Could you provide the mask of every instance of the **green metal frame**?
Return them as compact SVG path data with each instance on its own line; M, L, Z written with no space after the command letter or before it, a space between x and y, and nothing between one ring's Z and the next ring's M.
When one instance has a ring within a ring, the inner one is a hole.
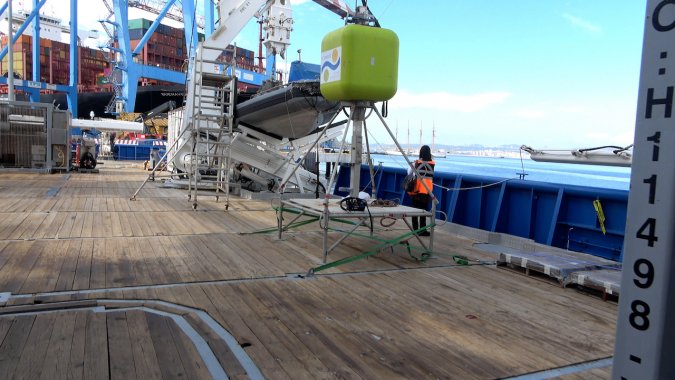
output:
M329 231L339 232L345 234L329 248L324 253L324 257L346 238L353 235L374 240L380 243L371 249L356 255L341 259L309 269L307 276L311 276L317 272L372 256L380 252L384 249L388 247L392 248L398 245L405 245L409 256L414 260L420 262L425 262L432 255L432 250L426 247L419 237L419 233L433 228L436 224L430 224L414 231L407 221L403 219L410 231L390 239L379 238L373 235L360 233L355 230L364 224L364 219L359 219L359 222L338 218L328 218L332 221L351 225L354 227L350 230L343 230L326 226L322 227L324 235ZM320 221L323 217L308 215L305 211L294 208L287 208L281 206L273 208L277 211L278 225L276 228L268 228L249 233L252 234L278 232L280 238L283 231ZM297 214L297 216L287 224L283 226L282 216L285 211ZM411 246L409 240L414 236L420 243L422 247ZM303 216L307 216L311 219L297 222L298 219ZM421 250L422 252L418 257L413 254L413 250Z

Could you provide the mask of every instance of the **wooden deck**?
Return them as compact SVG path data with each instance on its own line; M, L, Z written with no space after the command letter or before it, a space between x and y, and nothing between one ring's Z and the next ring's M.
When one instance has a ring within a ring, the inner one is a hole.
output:
M617 304L540 279L526 276L491 265L458 265L451 257L458 254L485 261L495 261L495 254L475 249L473 240L436 228L435 255L425 263L412 261L403 246L305 278L297 276L322 263L322 242L319 224L311 224L285 234L282 242L272 234L247 234L277 224L270 202L233 199L228 212L211 198L201 197L198 211L193 211L184 191L162 187L160 182L150 182L134 202L128 199L148 174L139 169L107 162L98 174L80 173L43 175L10 172L0 173L0 292L4 292L5 307L0 308L0 378L142 378L207 378L226 374L231 378L309 379L356 378L414 378L485 379L504 378L603 360L612 357ZM361 236L348 239L328 256L332 260L356 254L375 244ZM608 378L612 368L605 366L559 377L565 379ZM405 229L401 221L386 229L376 221L378 235L391 238Z

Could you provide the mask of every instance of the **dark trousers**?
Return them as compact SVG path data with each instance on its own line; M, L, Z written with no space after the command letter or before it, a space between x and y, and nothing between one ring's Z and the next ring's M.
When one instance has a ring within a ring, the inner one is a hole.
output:
M412 196L411 195L412 207L425 210L428 210L429 205L431 198L428 194L417 194ZM421 217L413 216L412 221L413 230L416 230L420 228L426 227L426 217L422 216Z

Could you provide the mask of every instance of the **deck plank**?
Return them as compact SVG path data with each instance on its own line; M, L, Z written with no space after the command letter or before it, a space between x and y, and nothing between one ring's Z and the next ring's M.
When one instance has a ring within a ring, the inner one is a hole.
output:
M279 366L274 357L267 348L250 329L246 323L235 310L230 303L228 299L223 296L216 285L204 285L202 288L216 308L216 314L212 314L233 336L241 346L245 346L245 350L249 356L251 356L265 376L272 376L280 378L290 378L286 372Z
M148 262L153 260L142 252L141 245L147 245L137 239L126 241L128 248L128 258L132 263L132 268L135 280L134 284L143 285L156 283L153 279Z
M424 321L415 320L409 312L398 301L378 302L378 290L374 281L362 287L351 275L347 281L338 280L331 278L326 279L327 283L311 282L302 285L308 296L322 301L318 306L321 313L348 336L352 336L362 343L358 349L361 355L379 358L380 376L402 376L408 378L418 378L470 377L471 373L466 371L467 364L464 358L445 347L437 344L436 337L451 338L443 335L444 331L435 329L428 335L419 332L430 330L433 326L426 326ZM358 304L359 308L343 307L348 299ZM445 362L444 367L434 368L437 362ZM473 371L473 375L481 374L484 368L479 371ZM461 347L463 343L453 342Z
M53 239L60 237L58 234L64 224L68 216L67 213L55 211L50 211L50 215L54 216L53 220L50 220L49 223L45 223L44 227L41 230L41 234L40 238Z
M79 380L83 378L84 374L84 367L85 349L87 326L87 321L89 312L83 311L79 311L70 316L70 317L75 320L75 325L73 328L73 338L70 347L70 359L67 364L68 375L66 379L73 380Z
M106 314L107 332L107 342L109 349L109 369L111 379L137 379L136 367L127 320L126 311L119 311L117 312L111 312Z
M69 312L56 314L53 327L53 331L48 343L44 362L40 374L40 379L48 380L53 379L68 379L69 364L71 360L71 347L75 333L75 327L76 317Z
M185 262L185 258L192 255L188 253L179 251L173 243L173 241L168 237L158 237L154 238L150 238L149 243L161 251L166 258L166 266L171 267L177 278L176 282L187 282L201 277L197 274L193 273L190 268Z
M0 220L0 240L9 240L16 229L18 229L24 220L28 217L28 213L16 212L2 212Z
M69 233L68 237L82 237L83 230L87 212L80 211L83 209L83 206L81 205L81 200L78 200L80 204L76 206L77 211L75 214L75 219L72 227Z
M352 360L349 354L345 354L339 347L339 340L334 340L331 332L324 333L322 329L318 328L311 322L313 318L301 313L297 314L291 311L297 306L286 301L285 297L279 298L277 294L270 292L270 286L263 283L254 283L249 285L254 293L258 295L259 300L271 310L275 310L276 317L295 334L311 352L313 352L325 367L325 372L339 378L362 378L366 375L359 375L361 364Z
M34 266L36 265L38 258L42 255L43 250L47 249L48 242L41 240L37 241L31 241L27 243L27 251L23 254L18 255L15 253L16 258L13 262L13 266L9 267L3 267L3 270L9 277L0 289L14 293L19 293L22 287Z
M205 322L192 315L185 315L186 318L191 324L205 339L216 356L221 366L230 378L244 378L246 371L240 364L237 358L227 344L208 327ZM190 296L197 305L211 315L216 314L215 307L210 299L206 294L201 286L197 287L191 287L187 288Z
M126 311L129 333L137 377L141 379L161 379L162 376L160 367L149 330L145 312L137 311Z
M64 261L67 256L67 251L69 244L69 240L62 240L52 244L46 244L35 264L31 269L20 291L22 293L34 293L47 290L53 290L58 279Z
M3 241L0 240L0 285L2 282L2 274L5 273L4 268L7 263L10 262L12 258L16 252L14 247L16 243L15 242Z
M123 236L123 228L120 214L116 212L111 212L107 210L106 211L105 215L107 215L110 222L110 228L104 236L109 237L119 237Z
M76 290L83 289L89 289L90 285L92 262L92 257L94 246L94 240L76 240L71 243L70 251L72 255L77 257L77 261L76 265L75 274L72 284L72 289Z
M47 217L47 214L43 213L28 213L27 217L26 217L14 232L13 234L8 237L11 239L33 239L39 227Z
M152 252L152 257L157 258L150 263L154 271L161 275L163 283L174 283L182 281L180 276L175 267L171 258L168 257L169 253L164 249L163 245L158 242L154 239L144 239L145 245L147 245L148 252Z
M93 246L91 252L91 261L89 283L89 288L104 288L109 286L112 282L112 275L108 272L108 267L116 265L115 257L106 257L106 246L111 245L110 240L93 240Z
M146 316L151 337L158 360L162 364L160 368L163 378L169 378L186 377L186 372L181 362L179 354L167 323L173 323L167 321L167 318L152 314L147 314Z
M101 313L86 313L86 327L84 343L84 366L83 379L109 379L109 355L107 337L107 318L105 314Z
M177 350L186 373L187 378L194 379L208 379L212 377L199 353L196 349L193 342L185 336L184 332L174 323L168 323L169 329L171 333L173 340L176 344Z
M268 328L283 344L289 352L293 354L300 364L301 367L309 371L310 377L317 378L334 378L337 374L331 371L304 342L304 336L298 335L277 316L274 311L267 306L252 289L250 286L239 286L235 289L242 294L241 301L246 303L252 312L251 319L255 316L260 319L261 322L266 324Z
M199 211L193 211L182 190L162 188L160 182L149 183L134 203L128 199L148 173L112 162L95 175L54 176L0 172L0 290L23 294L9 298L6 306L45 307L39 303L94 299L156 300L202 309L233 335L266 378L492 378L513 376L612 356L617 304L508 270L488 266L458 267L450 255L461 254L484 260L494 259L494 255L473 247L474 239L453 235L451 228L437 227L434 257L425 263L413 261L402 246L322 272L311 280L285 275L304 272L322 262L322 234L317 223L284 234L284 240L278 241L275 234L243 234L276 225L275 214L268 202L231 199L229 212L211 197L201 197ZM138 378L209 377L194 348L170 318L129 309L123 322L109 309L105 311L71 310L54 313L54 324L34 323L35 317L0 317L0 379L15 374L77 379L106 378L111 374ZM230 349L203 321L188 313L183 316L207 342L231 379L247 378ZM329 260L355 255L378 243L360 236L352 236L329 255ZM377 236L387 240L406 231L400 220L387 230L375 226ZM561 378L607 378L610 368L567 375ZM43 349L47 350L35 368L30 368L23 353ZM149 302L146 306L176 313L173 307ZM59 292L82 288L86 293ZM339 235L331 232L332 241Z
M234 310L238 313L240 318L244 321L250 330L255 332L257 339L262 342L278 364L284 369L290 378L295 379L303 378L310 379L312 376L298 359L293 355L294 347L290 346L288 340L282 339L283 333L279 332L279 328L284 329L284 325L276 325L274 329L270 328L268 324L264 323L264 308L258 308L252 309L249 304L242 300L241 295L245 293L244 287L236 285L225 287L217 287L223 298L228 300ZM258 307L261 304L253 304Z
M73 227L75 223L75 221L77 214L76 212L64 212L64 223L60 227L56 234L56 238L66 238L73 237L72 232Z
M5 379L9 379L13 377L26 343L28 339L36 317L34 316L26 316L24 317L16 317L12 318L12 324L0 347L0 378Z
M13 318L6 317L4 318L0 318L0 346L2 343L6 337L13 323Z
M48 237L52 237L50 230L55 223L58 217L58 213L49 212L45 217L40 225L35 232L31 237L33 238L40 239Z
M53 291L60 291L72 289L75 276L76 275L78 254L75 254L71 251L77 249L79 253L80 241L70 239L61 241L61 265L57 274L58 277L50 290Z
M356 316L358 323L353 325L367 327L363 331L353 330L355 334L365 335L369 333L379 337L404 355L398 360L406 366L432 372L425 376L439 377L455 376L464 377L478 376L485 378L500 377L500 371L505 365L522 360L507 347L503 347L496 343L499 339L499 331L485 331L487 325L475 315L483 316L476 310L463 304L457 305L452 302L452 298L434 294L429 288L433 283L418 281L405 292L392 291L388 274L383 274L375 281L366 281L358 276L351 277L349 282L330 279L332 286L322 286L356 299L367 296L369 304L358 302L366 308L360 308ZM412 344L404 346L399 345L398 329L405 332ZM437 310L430 309L434 296L446 300L445 304L439 305ZM402 306L413 302L418 306L416 310L411 310ZM443 360L447 364L439 368L434 368L433 363ZM378 325L369 323L380 319L385 323ZM409 279L401 277L396 283ZM344 323L349 322L349 316L345 316ZM396 354L385 356L395 358ZM451 269L456 271L469 269ZM418 342L425 342L421 346Z
M79 237L84 238L90 238L96 236L96 232L97 228L95 225L102 225L101 221L94 212L86 211L84 214L84 219L81 233ZM87 198L87 206L85 206L85 210L91 210L93 204L91 198Z

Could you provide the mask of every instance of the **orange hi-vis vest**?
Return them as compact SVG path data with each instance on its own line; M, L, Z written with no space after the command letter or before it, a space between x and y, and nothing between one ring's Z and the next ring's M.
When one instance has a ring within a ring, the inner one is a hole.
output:
M433 181L435 162L433 161L428 161L416 160L414 163L416 169L420 176L416 182L414 190L410 194L429 194L429 193L423 184L424 183L430 191L433 191Z

